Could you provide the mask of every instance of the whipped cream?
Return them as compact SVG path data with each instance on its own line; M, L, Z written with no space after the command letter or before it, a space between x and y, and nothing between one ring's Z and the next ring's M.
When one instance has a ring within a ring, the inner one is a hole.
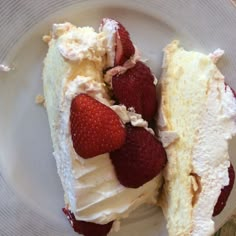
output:
M166 148L177 140L179 137L178 133L174 131L159 131L159 136L161 141L164 148Z
M214 207L223 187L229 184L228 171L230 164L228 150L228 142L236 132L236 102L233 94L231 90L227 85L226 88L223 81L224 77L214 78L209 85L208 97L206 103L207 111L206 109L202 117L202 121L199 127L199 134L193 152L192 160L194 173L201 177L201 185L202 190L198 196L198 200L193 210L193 219L194 225L192 235L194 236L198 236L200 231L202 235L211 235L214 231L214 224L213 220L209 221L212 216Z
M149 128L148 126L148 122L144 120L140 114L136 113L134 109L132 108L127 109L125 105L114 105L110 107L113 111L115 111L118 116L119 116L121 120L124 124L129 123L130 123L135 127L142 127L144 128L153 135L155 134L153 130L154 129Z
M109 106L113 104L113 101L109 99L109 97L106 90L105 84L102 83L95 80L91 77L80 76L78 75L74 80L70 81L67 85L66 93L66 97L68 100L68 104L70 107L71 102L75 96L79 95L77 94L85 93L105 105Z
M217 49L212 53L209 54L209 56L212 60L214 64L215 62L215 65L224 54L224 50L223 50L219 48Z
M81 61L84 59L86 59L94 61L101 60L102 56L104 56L106 52L106 38L104 33L96 33L92 27L75 27L69 23L63 24L54 24L53 29L53 34L58 38L57 45L58 49L63 56L67 59L73 61Z
M113 20L106 18L104 18L102 23L99 28L99 32L103 32L106 35L107 43L106 49L107 53L107 68L115 66L114 65L115 58L116 36L116 32L118 28L119 27L117 22Z
M64 22L66 23L55 24L54 23L52 27L52 31L51 33L53 38L56 39L60 37L62 35L68 32L73 29L77 29L75 28L77 27L72 24L68 22Z

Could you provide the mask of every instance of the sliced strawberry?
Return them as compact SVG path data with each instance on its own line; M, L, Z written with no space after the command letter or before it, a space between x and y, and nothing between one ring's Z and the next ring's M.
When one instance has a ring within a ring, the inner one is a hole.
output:
M135 51L135 49L128 32L123 25L119 22L115 20L107 18L103 18L102 23L101 21L100 31L106 32L107 35L108 33L107 41L108 39L108 46L112 48L114 54L112 59L114 60L114 64L111 66L123 65L130 57L134 55Z
M113 110L89 96L85 94L80 94L73 99L71 106L70 122L71 132L72 139L74 148L77 154L84 158L89 158L108 152L115 150L122 146L125 140L126 132L117 114Z
M235 174L234 169L232 165L233 164L231 164L228 170L229 178L229 184L222 189L221 192L220 197L219 195L218 200L214 208L213 216L215 216L221 213L221 212L224 208L226 205L226 203L233 187L235 178Z
M118 24L118 29L116 33L116 45L115 62L115 66L118 65L123 65L125 61L126 61L135 53L135 49L131 40L128 32L125 28L121 23L117 22Z
M110 153L110 157L114 166L117 177L121 184L126 187L133 188L137 188L141 186L152 179L157 176L167 163L167 159L165 151L161 143L151 134L143 128L139 127L133 127L130 125L126 125L127 134L125 144L119 149Z
M76 220L74 214L69 210L65 208L62 208L63 211L73 228L76 233L82 234L85 236L105 236L108 234L112 227L113 222L110 222L107 224L102 225L89 222L82 221Z
M112 78L112 86L114 94L119 103L126 105L126 108L133 107L137 113L141 114L145 120L150 121L154 116L156 112L157 106L157 98L156 87L154 84L154 77L150 70L148 66L146 66L142 61L138 61L134 67L128 70L123 74L117 75Z

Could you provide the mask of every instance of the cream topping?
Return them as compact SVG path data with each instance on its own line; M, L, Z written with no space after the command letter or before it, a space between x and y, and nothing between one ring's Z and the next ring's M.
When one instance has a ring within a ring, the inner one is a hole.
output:
M136 113L134 109L132 108L130 108L127 110L126 106L122 105L114 105L110 107L110 108L116 112L116 113L120 118L124 124L129 123L129 122L135 127L142 127L144 128L153 135L155 134L153 130L154 129L149 128L148 126L148 122L144 120L140 114Z
M179 137L178 133L174 131L159 131L159 136L163 146L165 148L167 147L176 141Z
M53 38L57 39L58 38L62 35L68 32L73 29L76 29L76 27L72 24L68 22L64 22L66 23L55 24L54 23L52 27L52 31L51 33Z
M235 123L236 113L236 102L231 90L227 85L226 89L221 77L220 79L211 81L209 95L207 101L207 111L203 114L202 121L199 128L199 135L194 149L192 158L193 168L193 172L200 176L201 176L202 191L199 195L199 199L193 209L193 218L194 226L192 235L197 236L201 231L201 235L211 235L214 231L214 224L213 220L208 221L212 216L214 207L220 194L222 188L229 184L228 169L230 165L228 151L228 140L232 138L232 136L236 134L236 127Z
M225 51L219 48L217 49L212 53L209 54L209 56L212 60L214 64L215 62L215 65L222 56L223 56L224 52Z
M107 66L108 68L114 66L115 56L116 38L116 32L119 26L118 25L116 21L106 18L105 18L99 28L99 32L103 32L106 35L107 41L106 49L107 53Z
M105 88L105 85L99 81L99 82L90 77L81 76L77 76L75 79L68 83L66 91L66 97L68 100L68 106L69 106L73 98L77 95L83 93L85 93L90 96L97 100L105 105L109 106L114 102L110 101L110 100L107 94L107 92Z
M67 59L73 61L81 61L84 59L86 59L94 61L101 60L101 57L105 55L106 51L106 38L104 33L96 33L92 27L81 27L75 28L77 27L71 26L68 22L64 25L60 24L58 25L54 25L54 35L58 36L57 45L58 49L63 56Z

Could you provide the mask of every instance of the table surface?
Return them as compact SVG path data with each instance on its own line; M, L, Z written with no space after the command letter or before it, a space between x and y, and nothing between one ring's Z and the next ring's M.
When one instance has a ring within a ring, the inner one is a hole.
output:
M236 236L236 211L233 215L223 226L215 235L216 236Z

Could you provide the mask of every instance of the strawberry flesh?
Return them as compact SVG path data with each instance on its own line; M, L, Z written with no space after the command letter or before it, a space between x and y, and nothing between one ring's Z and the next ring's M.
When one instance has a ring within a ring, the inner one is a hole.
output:
M115 59L115 63L114 61L115 66L119 65L123 65L135 52L135 49L131 40L128 32L125 28L121 23L117 22L118 24L118 28L116 34L116 40Z
M232 164L231 164L228 170L229 178L229 184L222 189L221 188L221 193L214 208L213 216L215 216L221 213L221 212L224 208L226 205L226 203L233 187L235 178L235 172Z
M89 222L82 221L76 220L76 219L73 213L69 210L65 208L62 209L68 220L72 226L75 232L76 232L85 236L105 236L108 234L112 227L113 222L110 222L107 224L102 225Z
M143 128L139 127L132 127L130 124L126 125L127 134L125 144L119 149L110 153L110 157L112 162L114 166L117 177L121 184L126 187L133 188L137 188L141 186L152 179L157 176L167 163L167 159L165 151L161 143L151 134Z
M84 158L89 158L105 153L110 152L117 149L121 147L125 141L126 131L117 114L110 108L89 96L85 94L80 94L72 100L71 108L70 121L71 135L73 143L73 147L78 155Z
M120 104L124 104L128 108L133 107L137 113L141 114L143 118L148 121L152 120L156 112L157 108L157 96L156 87L154 84L154 77L150 70L148 66L146 66L142 61L138 61L134 67L129 69L123 74L113 76L112 81L112 85L114 96L118 100Z

